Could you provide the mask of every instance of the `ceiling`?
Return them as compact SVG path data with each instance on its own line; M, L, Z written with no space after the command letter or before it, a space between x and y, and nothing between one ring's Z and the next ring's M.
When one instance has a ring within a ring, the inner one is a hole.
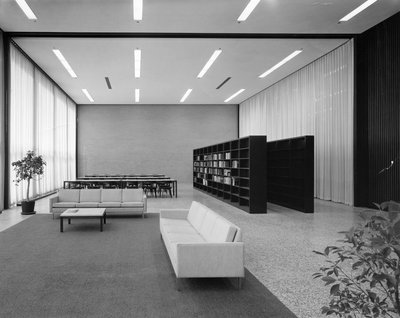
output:
M79 104L89 104L81 89L86 87L97 104L134 104L134 88L141 89L140 104L177 104L188 88L193 89L185 104L220 104L238 90L244 88L244 92L228 103L235 104L239 103L329 52L347 41L345 36L341 40L340 35L333 39L304 39L300 38L286 39L264 39L126 38L14 37L15 42ZM353 34L362 32L400 11L400 0L380 0L345 24L337 21L366 0L262 0L246 21L239 24L236 20L249 0L144 0L143 19L139 24L132 19L132 0L26 0L39 20L34 22L27 19L14 0L0 0L0 27L7 32L96 32L219 33L238 33L249 34L256 33L303 34ZM302 53L285 65L261 80L258 76L297 49L303 49ZM77 80L71 78L53 54L52 48L59 48L78 76ZM198 80L197 75L214 51L222 48L222 53L203 78ZM133 52L136 47L142 50L142 77L134 79L134 63ZM220 90L215 88L228 77L232 77ZM108 89L105 80L106 76L110 78L112 90Z

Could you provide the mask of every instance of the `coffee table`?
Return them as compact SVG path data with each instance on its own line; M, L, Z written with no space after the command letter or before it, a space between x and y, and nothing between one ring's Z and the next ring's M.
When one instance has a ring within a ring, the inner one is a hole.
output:
M67 210L60 214L60 232L63 232L63 221L65 218L68 219L68 224L71 224L71 219L78 218L87 219L92 218L96 218L100 219L100 230L102 233L103 229L103 221L105 225L106 223L106 215L105 208L70 208L72 209L67 209Z

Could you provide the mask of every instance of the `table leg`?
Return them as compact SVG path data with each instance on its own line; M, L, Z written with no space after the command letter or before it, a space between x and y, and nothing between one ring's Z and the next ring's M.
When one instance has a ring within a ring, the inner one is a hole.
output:
M106 213L104 213L104 224L106 224Z
M60 232L63 232L63 219L64 218L60 217Z
M68 218L68 224L71 224L71 220L72 219Z
M177 199L177 181L175 181L175 196Z
M103 232L103 218L100 218L100 231Z

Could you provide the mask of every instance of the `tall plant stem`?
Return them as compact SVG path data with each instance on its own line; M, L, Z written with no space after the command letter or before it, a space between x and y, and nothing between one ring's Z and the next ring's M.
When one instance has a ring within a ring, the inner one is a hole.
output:
M28 179L27 182L28 183L27 186L27 201L29 201L29 197L30 183L31 179Z

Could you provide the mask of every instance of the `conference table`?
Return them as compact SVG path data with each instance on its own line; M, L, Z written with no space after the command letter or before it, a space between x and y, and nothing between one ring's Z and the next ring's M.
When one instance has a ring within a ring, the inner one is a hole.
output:
M148 177L144 178L130 178L126 179L118 178L110 179L112 178L102 179L92 179L94 178L87 179L77 178L77 180L68 180L64 181L63 186L64 189L82 188L86 188L96 186L100 188L108 187L112 187L124 189L125 188L129 188L129 186L137 187L141 187L144 182L148 182L157 184L162 184L169 183L172 187L172 192L175 197L177 197L177 180L169 178L153 178Z

